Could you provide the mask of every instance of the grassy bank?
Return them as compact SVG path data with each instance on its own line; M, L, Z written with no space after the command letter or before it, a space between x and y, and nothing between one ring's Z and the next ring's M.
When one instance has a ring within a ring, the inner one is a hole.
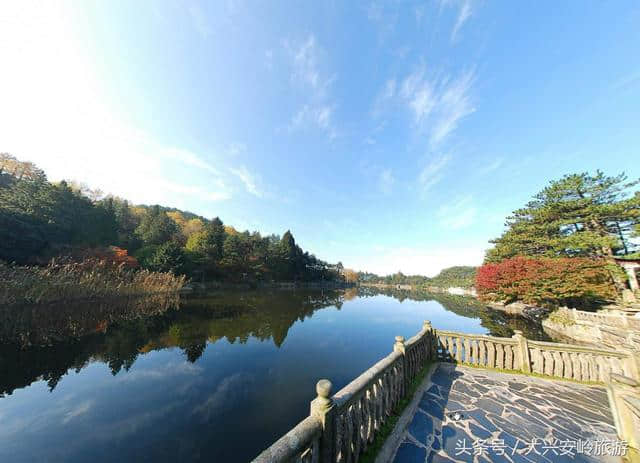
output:
M54 261L43 267L34 266L30 267L10 265L0 261L0 305L29 304L40 304L63 301L99 299L118 296L137 295L179 291L185 283L185 277L166 273L143 270L132 270L124 266L97 260L90 259L79 263L58 263Z

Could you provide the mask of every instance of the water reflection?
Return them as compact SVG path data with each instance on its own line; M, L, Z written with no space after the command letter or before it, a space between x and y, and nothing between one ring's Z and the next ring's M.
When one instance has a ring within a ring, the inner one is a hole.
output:
M277 348L282 345L290 328L296 321L311 317L314 311L329 306L341 307L343 301L352 299L358 293L353 291L345 292L332 291L318 292L275 292L221 293L185 298L180 305L177 296L168 296L111 301L97 304L68 304L28 307L13 307L0 313L2 320L0 335L0 397L37 380L45 380L50 390L54 389L62 377L70 369L79 371L93 361L106 363L114 376L123 369L128 371L140 355L151 351L175 347L182 349L188 361L193 363L202 355L208 342L213 343L224 337L230 343L246 343L250 337L263 341L271 339Z
M448 311L467 318L477 318L481 320L481 326L487 329L487 334L499 337L510 337L514 334L514 330L521 330L524 336L530 339L548 341L552 340L544 331L541 324L529 318L510 315L495 309L491 308L474 298L444 293L433 294L435 293L395 290L383 290L376 288L361 288L358 294L362 297L370 297L382 294L392 297L401 302L406 300L417 301L435 301Z
M205 461L246 462L307 415L317 379L330 377L337 390L392 350L394 335L413 336L426 318L437 328L510 336L513 328L527 330L528 337L539 337L538 329L530 322L486 309L472 300L453 296L351 290L345 291L270 291L224 292L186 297L177 305L175 300L120 301L105 305L85 304L0 310L0 461L93 461Z

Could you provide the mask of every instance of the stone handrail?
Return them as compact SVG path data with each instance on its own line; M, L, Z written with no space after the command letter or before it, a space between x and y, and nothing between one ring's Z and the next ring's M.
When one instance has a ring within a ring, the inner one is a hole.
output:
M396 337L392 353L382 359L335 394L330 397L331 383L327 380L320 380L316 386L317 396L311 403L311 411L309 416L258 456L253 463L280 462L355 463L372 442L384 423L392 414L401 400L406 396L409 385L431 357L433 332L429 322L425 322L421 331L406 342L402 336Z
M332 463L355 463L372 442L382 426L408 392L409 386L430 360L468 364L474 366L521 371L580 381L601 382L609 383L611 377L622 374L640 382L638 357L628 352L538 341L528 341L519 330L510 338L468 334L444 330L434 330L426 320L421 331L406 342L402 336L396 337L392 353L382 359L331 397L331 382L325 379L319 381L316 386L317 397L311 402L310 415L256 458L253 463L275 462Z
M578 310L574 308L570 309L565 307L558 308L557 312L566 316L578 323L583 323L616 328L630 329L633 330L640 331L640 318L627 315L622 315L606 313L590 312Z
M285 462L293 461L305 463L317 463L319 455L319 442L322 432L322 422L317 416L308 416L266 450L259 455L253 462L258 463Z
M435 330L436 342L436 358L440 361L454 361L458 363L465 363L476 366L513 370L520 370L523 363L518 349L519 345L518 340L514 338L504 338L481 335L475 335L443 330Z
M629 352L595 348L559 343L527 340L517 329L513 338L504 338L481 335L473 335L443 330L435 330L436 345L434 358L443 361L469 364L475 366L512 370L520 370L526 373L533 373L573 380L589 382L608 382L611 374L621 374L640 380L638 358Z

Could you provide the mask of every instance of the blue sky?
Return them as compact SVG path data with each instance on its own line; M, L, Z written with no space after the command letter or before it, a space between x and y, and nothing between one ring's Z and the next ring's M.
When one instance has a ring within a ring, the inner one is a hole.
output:
M0 149L40 164L52 179L71 178L139 203L157 203L183 208L208 217L218 216L236 228L281 233L290 228L299 244L324 259L363 271L434 274L446 265L479 264L490 239L501 234L505 215L524 203L550 180L572 172L596 170L640 177L640 4L634 1L502 2L463 0L434 0L426 2L271 2L234 0L214 2L146 1L3 3L0 9Z

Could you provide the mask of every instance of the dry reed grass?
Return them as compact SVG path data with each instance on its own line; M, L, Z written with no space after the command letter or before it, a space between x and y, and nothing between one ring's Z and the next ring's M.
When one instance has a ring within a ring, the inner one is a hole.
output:
M176 276L170 273L152 272L145 270L133 270L122 264L119 265L96 259L88 259L81 262L70 262L52 261L45 267L26 267L7 264L0 261L0 305L26 304L39 304L63 301L100 299L110 297L127 296L179 291L185 283L185 276Z

